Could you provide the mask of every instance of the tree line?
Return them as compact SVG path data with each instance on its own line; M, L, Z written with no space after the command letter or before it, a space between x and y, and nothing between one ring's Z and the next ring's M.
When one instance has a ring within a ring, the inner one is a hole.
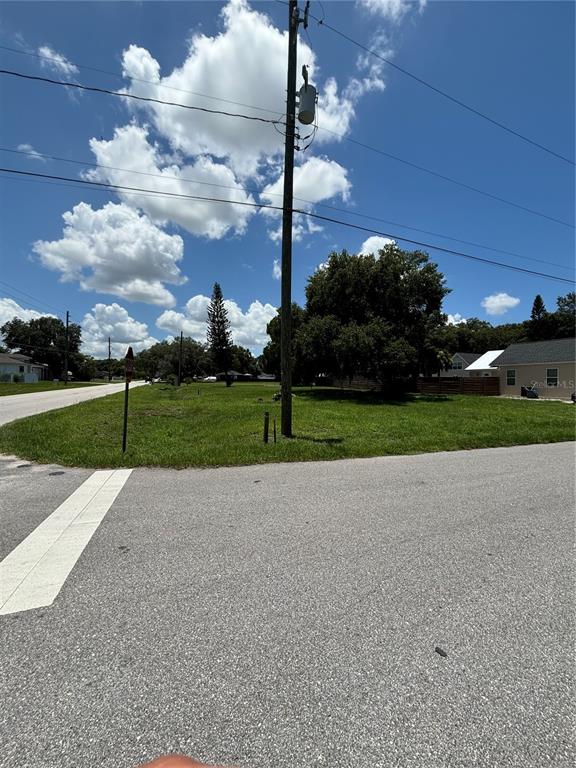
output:
M513 343L575 336L576 296L574 292L558 297L556 308L548 312L540 295L535 297L530 318L522 322L496 325L474 317L451 326L442 309L443 300L450 291L443 275L425 252L406 251L391 242L374 255L355 255L344 251L331 253L327 261L307 279L305 307L292 304L292 346L294 383L310 383L320 379L342 381L360 376L386 384L402 384L421 373L431 375L448 366L454 352L483 353L491 349L504 349ZM183 381L233 370L254 375L260 372L280 375L280 314L271 320L266 329L271 340L257 359L249 349L233 344L230 325L220 285L215 282L207 315L207 340L205 344L188 337L158 343L135 354L135 376L176 380L179 372ZM54 317L42 317L27 322L14 318L0 328L5 348L31 356L34 361L48 364L50 376L62 376L66 334L64 322ZM97 359L80 353L81 327L71 323L68 332L68 367L76 379L124 375L124 359Z
M220 285L215 282L207 317L207 343L204 344L185 336L180 345L180 339L161 342L135 354L135 376L176 380L179 374L183 381L232 370L255 375L260 371L258 362L249 349L233 344L230 325ZM0 330L3 342L0 351L11 351L29 356L34 362L48 365L47 374L48 378L64 378L65 351L68 350L68 368L73 377L78 380L124 376L124 359L97 358L81 353L82 334L80 325L71 323L66 334L66 327L61 319L53 317L41 317L27 321L15 317L3 325Z
M495 326L476 317L455 325L448 324L447 317L442 311L442 301L449 292L443 276L425 253L405 251L389 243L375 256L333 252L326 263L307 280L305 306L292 305L294 383L310 383L320 377L337 381L351 380L359 376L371 379L383 385L406 382L420 373L431 375L448 366L455 351L480 353L493 349L503 349L513 343L575 336L576 296L574 292L558 297L556 310L548 312L540 295L535 298L530 318L526 321ZM270 340L262 354L263 366L267 372L280 374L280 334L281 322L279 314L269 324L267 329Z

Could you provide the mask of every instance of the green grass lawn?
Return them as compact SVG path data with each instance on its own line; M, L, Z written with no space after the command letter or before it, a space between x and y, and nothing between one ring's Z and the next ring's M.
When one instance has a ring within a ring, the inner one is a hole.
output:
M76 466L105 467L151 465L172 467L234 465L268 462L314 460L415 453L573 440L575 436L574 410L570 404L467 396L410 396L398 401L385 401L372 394L317 387L296 389L293 401L294 439L272 442L273 417L280 423L280 404L271 400L279 385L269 384L236 384L229 389L220 383L174 387L162 384L131 389L127 454L121 455L123 397L121 393L22 420L0 427L0 451L31 460ZM265 446L262 440L263 414L267 409L271 416L271 442Z
M0 383L0 397L19 394L28 394L37 392L80 387L93 386L108 383L103 381L83 382L70 382L67 384L60 382L56 384L51 381L42 381L34 383Z

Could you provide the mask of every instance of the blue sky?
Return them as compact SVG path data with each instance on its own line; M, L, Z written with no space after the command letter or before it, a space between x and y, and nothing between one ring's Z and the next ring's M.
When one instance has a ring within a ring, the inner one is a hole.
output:
M307 209L376 229L567 278L574 276L574 229L488 198L358 146L329 130L565 222L574 224L574 167L469 113L311 21L307 35L301 28L299 64L307 63L320 94L318 134L309 149L297 153L296 194L312 203ZM87 352L104 356L109 334L119 355L130 342L138 349L182 330L202 340L206 305L214 281L222 283L236 341L258 352L265 340L265 325L280 302L278 218L249 208L148 195L121 198L114 193L6 178L0 173L1 233L0 320L17 313L67 311L83 326ZM39 58L0 49L2 68L195 105L270 118L282 116L285 85L287 7L278 2L4 3L1 10L0 45L49 57ZM280 203L283 139L272 125L160 105L145 107L127 99L88 93L2 75L0 80L2 111L0 146L114 167L103 169L1 151L2 167L183 193ZM354 2L311 2L312 13L424 79L558 153L574 159L574 4L569 2L434 2L410 4L404 0L365 0ZM480 317L495 323L518 321L528 317L535 293L541 293L550 310L571 285L482 264L429 250L451 289L444 311L459 318ZM293 297L302 304L307 279L334 248L358 253L371 234L304 219L296 223L293 256ZM409 230L407 225L545 261L540 263ZM350 213L386 218L390 224L362 219ZM242 102L243 108L217 99Z

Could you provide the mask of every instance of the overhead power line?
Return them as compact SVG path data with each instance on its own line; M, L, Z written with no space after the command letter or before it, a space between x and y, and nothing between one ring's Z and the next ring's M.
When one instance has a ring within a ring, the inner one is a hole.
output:
M19 305L25 300L10 290L2 288L0 291L0 298L6 298L11 299ZM25 309L31 310L37 313L42 316L46 316L47 312L41 309L36 306L29 306Z
M390 60L374 50L354 39L345 33L310 13L311 17L317 21L319 25L331 31L391 67L418 83L473 114L529 144L574 167L575 162L567 157L534 140L505 124L495 119L478 109L466 103Z
M123 81L127 79L136 82L152 85L157 88L168 90L220 102L277 115L282 109L266 108L207 94L177 87L135 76L130 74L126 75L110 70L99 68L89 65L74 62L75 67L82 69L112 76ZM59 59L33 52L2 45L0 45L0 49L21 55L26 55L41 60L60 63Z
M54 310L60 312L61 310L53 305L18 288L18 287L10 285L10 284L0 279L0 285L4 286L12 291L22 294L25 298L30 299L37 303Z
M328 204L315 202L303 198L295 197L293 199L308 205L312 205L359 218L400 227L436 237L492 251L524 260L556 267L570 271L574 271L573 267L527 256L511 251L454 237L444 234L385 219L380 217L349 210ZM0 146L0 151L10 153L53 160L78 165L117 171L150 177L177 181L182 183L195 184L224 189L235 190L239 189L248 193L261 195L265 190L238 185L234 186L183 177L141 171L96 163L42 153L36 151L16 150ZM282 198L282 193L265 192L268 195Z
M520 255L515 253L478 244L469 241L465 241L412 227L394 222L395 226L401 226L412 230L445 238L456 242L460 242L525 260L545 264L551 267L556 267L570 272L574 272L574 268L552 262ZM73 183L68 183L44 179L4 176L5 180L16 182L32 183L36 184L54 186L73 189L78 189L77 185ZM142 191L137 193L139 198L147 198L162 197L164 193L155 191ZM393 223L385 220L345 210L345 209L336 208L334 209L355 216L362 216L365 218L388 223ZM89 191L105 194L110 191L105 184L103 187L95 187ZM236 204L241 204L243 203L227 200L214 200L217 202ZM271 207L266 205L258 206L254 204L255 206L264 208ZM375 234L379 233L374 230L368 230ZM401 240L400 236L396 236L396 239ZM325 206L322 207L332 208L332 206ZM199 198L203 200L211 198ZM436 246L430 245L431 249ZM295 208L295 212L299 212Z
M480 257L428 243L411 239L397 234L376 230L293 207L293 213L312 218L344 226L356 230L389 238L428 249L511 270L573 285L575 281L547 273L539 272L521 267ZM283 211L281 206L243 201L235 201L226 199L180 193L158 192L154 190L80 179L0 167L0 172L30 177L35 177L75 183L82 186L103 188L156 195L162 197L186 199L263 209Z
M55 187L65 188L78 190L79 188L76 183L68 183L47 179L30 178L18 176L20 177L3 176L3 179L7 181L22 183L30 183L40 185L45 185ZM152 198L162 196L162 192L138 192L138 198ZM110 190L105 186L103 187L95 187L89 190L91 192L108 193ZM75 182L79 182L76 178Z
M524 268L495 261L438 246L436 246L410 239L400 238L389 233L378 231L364 227L310 212L305 214L316 219L338 224L347 227L366 232L407 242L417 246L427 248L472 260L502 267L517 271L563 282L574 285L576 281L561 277L526 269Z
M28 344L20 343L14 344L16 345L11 345L10 349L18 348L22 348L30 350L40 350L53 352L64 353L67 351L63 348L57 347ZM7 353L10 354L18 354L16 353Z
M343 136L344 140L380 155L388 158L420 171L491 199L556 223L574 229L574 224L554 217L537 210L512 201L450 177L378 148L372 146L350 137ZM329 133L334 133L338 136L340 135L328 129L319 127L319 129Z
M163 197L170 197L231 204L261 209L264 208L282 211L282 206L276 206L268 204L244 201L238 201L172 192L165 192L137 187L115 184L107 182L100 182L74 178L50 174L45 174L0 167L0 172L9 173L13 173L18 175L70 182L77 185L88 186L92 186L114 190L118 189L136 193L143 193Z
M423 166L401 157L322 126L318 126L318 130L325 132L347 142L437 178L493 200L516 208L530 214L535 215L564 226L574 228L573 224L486 191ZM164 101L147 97L139 97L131 94L103 89L84 86L74 83L28 75L7 70L0 70L0 74L9 74L26 79L43 81L65 87L73 87L100 92L105 94L164 104L221 115L241 117L248 120L254 120L275 125L285 125L280 119L272 120L222 111ZM208 97L204 94L196 94L203 97L227 103L231 103L251 109L277 114L276 111L219 98L215 97ZM121 74L84 66L84 68L122 78ZM157 82L133 78L137 80L161 87ZM21 53L28 53L4 46L0 48ZM52 60L52 58L29 53L37 58ZM173 89L194 95L195 93L181 89Z
M171 106L205 113L237 118L274 125L283 124L281 120L273 120L265 118L220 110L215 110L210 108L167 101L150 97L138 96L134 94L126 93L93 86L88 86L77 83L22 73L10 70L0 69L0 74L10 76L17 77L25 80L43 82L49 84L78 89L84 91L92 92L145 102Z
M40 345L18 343L10 347L13 349L17 347L32 350L39 350L63 353L66 351L64 348L52 346L49 347ZM121 344L123 345L128 344L131 342L119 341L112 339L110 341L111 344ZM107 344L108 338L107 336L96 341L96 343ZM11 355L15 353L7 353ZM137 343L133 341L132 344ZM105 359L104 357L99 359Z

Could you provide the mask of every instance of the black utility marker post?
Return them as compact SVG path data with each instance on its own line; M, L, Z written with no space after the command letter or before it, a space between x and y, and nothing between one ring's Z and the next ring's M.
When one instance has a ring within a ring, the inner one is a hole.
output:
M264 443L268 443L269 439L269 413L267 410L264 414L264 426L263 439Z
M134 356L132 347L129 347L125 357L125 388L124 411L123 431L122 448L122 452L126 453L127 433L128 412L129 390L129 384L132 379L134 368Z

